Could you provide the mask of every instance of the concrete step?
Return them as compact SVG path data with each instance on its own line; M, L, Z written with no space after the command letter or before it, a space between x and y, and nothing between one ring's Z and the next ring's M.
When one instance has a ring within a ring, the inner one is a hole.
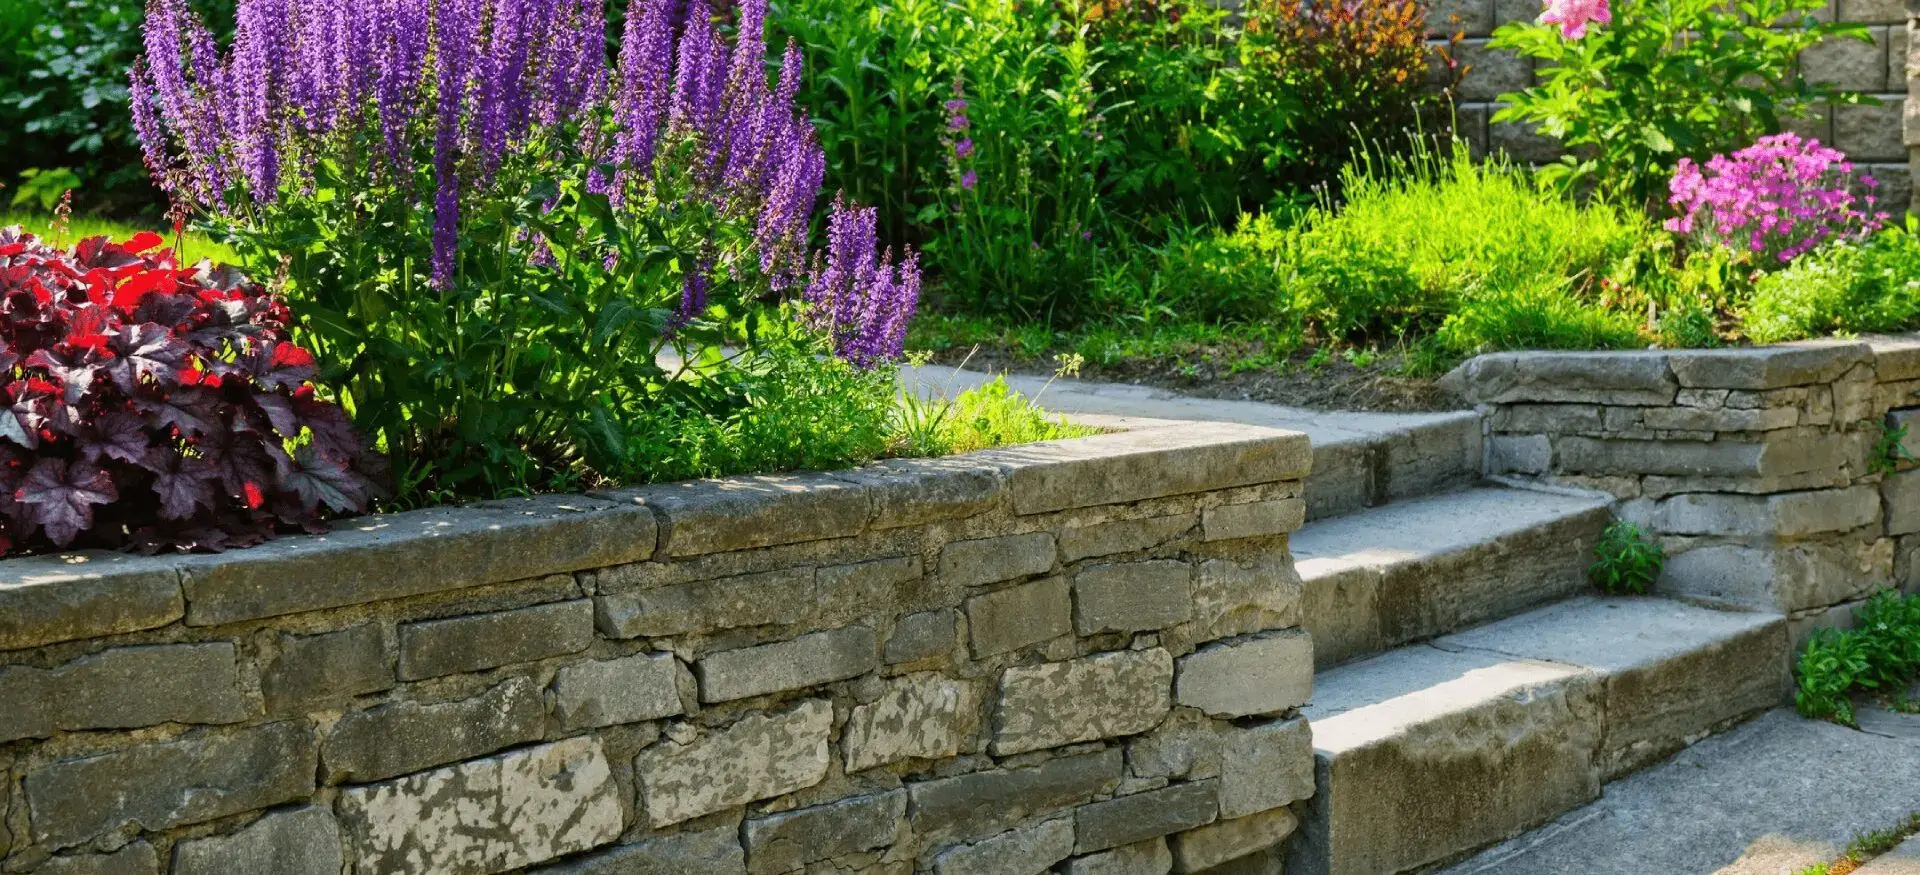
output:
M1195 398L1150 387L1011 374L1006 376L1009 385L1057 413L1147 419L1232 422L1296 430L1308 434L1314 447L1314 466L1305 486L1309 520L1327 518L1395 501L1469 486L1481 479L1483 470L1482 418L1473 411L1407 414L1317 411L1260 402ZM993 375L938 366L908 367L902 370L904 382L924 394L949 396L991 380Z
M1789 644L1781 616L1719 612L1665 600L1582 597L1320 673L1307 715L1314 734L1318 785L1286 864L1288 875L1391 875L1440 864L1535 826L1598 797L1602 783L1786 700Z
M1309 524L1294 535L1290 545L1303 581L1302 621L1314 638L1317 665L1323 668L1410 642L1431 638L1585 592L1593 547L1611 517L1607 500L1502 488L1477 488L1411 500Z

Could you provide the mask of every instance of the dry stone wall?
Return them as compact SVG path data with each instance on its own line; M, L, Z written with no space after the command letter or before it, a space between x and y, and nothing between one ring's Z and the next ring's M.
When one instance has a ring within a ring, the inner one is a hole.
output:
M1130 431L941 460L890 462L839 474L732 479L349 520L332 533L214 557L61 556L0 561L0 872L37 873L552 873L1137 873L1196 872L1280 849L1314 787L1310 735L1297 710L1311 695L1312 659L1286 536L1304 520L1305 436L1232 424L1150 424Z
M1656 534L1671 557L1658 588L1682 596L1777 611L1793 617L1798 635L1818 625L1845 624L1858 601L1887 586L1920 591L1920 473L1911 457L1920 456L1920 427L1902 431L1920 415L1920 339L1886 338L1860 342L1821 342L1752 349L1602 353L1505 353L1474 358L1445 379L1485 412L1487 472L1612 494L1621 516ZM1893 439L1904 433L1908 459L1892 451Z
M1812 49L1802 60L1808 78L1874 96L1879 104L1833 107L1793 125L1794 130L1840 148L1883 185L1879 193L1885 205L1904 209L1914 202L1909 146L1920 145L1920 127L1903 120L1915 72L1909 60L1911 18L1902 0L1829 0L1826 17L1867 26L1874 41L1833 40ZM1491 33L1503 23L1536 20L1545 5L1539 0L1437 0L1429 19L1436 51L1455 33L1462 37L1453 49L1457 62L1472 68L1458 83L1457 129L1478 149L1504 152L1521 161L1543 163L1558 158L1559 144L1521 124L1491 122L1499 95L1524 89L1534 83L1533 61L1489 48ZM1443 84L1442 71L1436 63L1435 84Z

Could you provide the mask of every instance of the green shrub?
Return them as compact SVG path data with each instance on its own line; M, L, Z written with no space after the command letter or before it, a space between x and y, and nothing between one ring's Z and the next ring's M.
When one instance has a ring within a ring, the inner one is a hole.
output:
M1068 422L1065 418L1047 414L1036 401L1009 387L1002 375L985 384L963 391L950 400L903 395L895 422L895 442L903 456L935 456L976 451L987 448L1089 436L1098 430Z
M1858 97L1803 78L1799 57L1805 50L1829 38L1870 39L1865 25L1822 22L1815 16L1828 8L1827 0L1750 0L1732 5L1721 0L1626 0L1613 4L1611 24L1592 24L1583 37L1540 22L1515 21L1496 30L1492 46L1533 59L1540 82L1520 92L1501 95L1494 122L1522 121L1569 147L1566 158L1542 170L1544 177L1569 187L1590 184L1628 204L1649 207L1666 199L1668 182L1679 160L1729 152L1782 129L1782 121L1810 112L1826 101L1854 102Z
M1869 693L1891 693L1899 696L1920 669L1920 596L1904 596L1890 589L1872 596L1856 613L1856 627L1849 630L1820 630L1813 635L1798 659L1796 706L1805 717L1855 724L1851 695Z
M1664 551L1637 526L1626 521L1617 521L1605 529L1595 550L1596 558L1588 570L1589 579L1604 592L1617 595L1645 594L1649 591L1664 567L1666 559Z
M1895 229L1881 232L1860 243L1836 243L1800 257L1783 270L1760 277L1742 314L1745 334L1756 343L1773 343L1837 333L1892 332L1920 326L1920 241L1911 230Z

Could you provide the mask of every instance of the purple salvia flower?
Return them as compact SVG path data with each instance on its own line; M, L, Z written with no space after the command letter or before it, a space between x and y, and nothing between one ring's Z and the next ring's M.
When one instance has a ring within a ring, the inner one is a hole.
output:
M156 98L147 62L140 60L129 70L129 100L134 129L143 151L144 163L163 192L171 194L175 187L167 152L165 134L155 107Z
M280 164L280 126L286 110L281 87L290 46L289 11L282 0L241 0L238 6L234 51L228 74L237 96L236 116L242 169L256 202L269 202L278 191Z
M621 130L618 148L621 161L643 177L647 176L658 147L661 123L666 114L673 57L672 29L678 0L639 0L645 7L637 16L630 10L620 58L622 89L616 109Z
M690 0L686 25L677 47L674 89L670 103L669 122L677 129L698 133L706 132L710 115L710 101L717 98L706 93L722 60L713 27L711 13L705 0Z

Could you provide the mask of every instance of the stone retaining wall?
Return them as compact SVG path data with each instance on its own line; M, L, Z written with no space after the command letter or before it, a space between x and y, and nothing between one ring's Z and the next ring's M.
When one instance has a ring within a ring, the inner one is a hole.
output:
M1676 595L1778 611L1795 619L1798 635L1816 625L1845 623L1859 600L1884 587L1920 588L1914 553L1920 548L1920 469L1890 452L1889 437L1920 413L1920 339L1889 338L1863 342L1820 342L1753 349L1603 353L1505 353L1473 359L1445 378L1450 387L1481 406L1486 422L1487 472L1609 493L1620 500L1619 514L1656 534L1671 557L1658 588ZM1911 455L1920 455L1920 427L1905 438Z
M1920 127L1903 134L1903 120L1914 73L1909 62L1910 17L1902 0L1830 0L1826 16L1868 26L1873 43L1835 39L1814 48L1802 60L1808 78L1874 96L1879 104L1833 107L1791 125L1795 130L1841 149L1882 183L1881 197L1887 207L1905 209L1914 201L1909 145L1920 145ZM1478 148L1502 151L1521 161L1541 163L1557 159L1559 144L1517 123L1491 123L1499 95L1534 85L1533 61L1488 48L1491 32L1504 23L1537 19L1545 4L1538 0L1437 0L1429 19L1437 49L1454 32L1463 36L1455 51L1458 62L1472 68L1459 85L1458 123L1461 133Z
M1304 515L1300 484L1311 459L1304 435L1224 424L1178 424L939 460L887 463L837 475L743 478L350 520L333 533L214 557L71 556L0 561L0 871L44 873L491 873L526 867L545 873L1036 873L1197 872L1282 845L1314 783L1309 731L1296 712L1312 691L1311 641L1299 628L1299 585L1285 543Z

